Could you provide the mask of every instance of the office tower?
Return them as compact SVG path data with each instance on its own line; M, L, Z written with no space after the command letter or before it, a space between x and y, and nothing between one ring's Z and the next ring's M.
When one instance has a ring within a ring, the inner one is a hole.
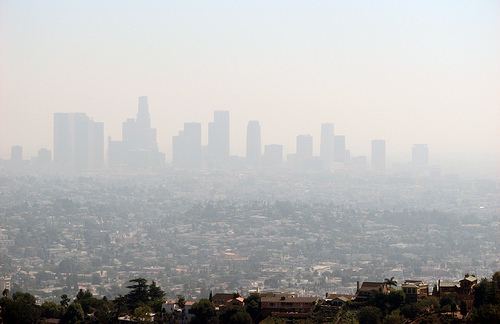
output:
M11 149L11 159L9 159L13 162L18 163L22 162L23 158L22 147L20 146L12 146Z
M84 113L54 113L54 163L63 171L72 171L90 168L98 168L102 166L103 152L103 127L103 123L96 123Z
M345 140L345 136L343 135L335 135L334 138L334 161L337 162L345 162L346 160Z
M93 122L91 118L89 121L89 167L92 169L99 169L104 167L104 122Z
M142 95L139 99L137 118L136 119L130 118L123 123L122 134L122 139L129 150L144 150L150 152L158 152L157 137L157 133L155 128L151 128L151 125L149 112L148 97Z
M47 149L43 148L42 148L38 151L37 164L41 166L50 164L52 160L51 151Z
M258 168L260 164L261 152L261 132L260 125L258 121L249 121L247 128L246 154L247 164L253 168Z
M264 149L264 153L262 156L262 163L263 167L273 168L281 166L283 163L283 146L281 145L276 144L272 144L270 145L265 145Z
M110 167L126 167L132 169L156 167L164 165L164 155L158 151L157 136L157 132L155 128L151 128L151 124L148 101L148 97L142 95L139 99L137 118L128 118L122 125L122 141L112 141L110 137L108 139L108 163Z
M428 148L427 144L414 144L412 148L412 164L415 169L426 169L428 166L428 161L429 155Z
M191 169L197 169L201 168L201 123L184 123L184 130L179 132L179 135L173 137L173 141L172 162L175 167Z
M208 165L213 168L223 168L228 166L229 160L229 145L230 141L229 130L229 111L214 111L214 121L209 123L208 130Z
M386 165L386 144L384 140L372 140L371 147L371 167L373 171L381 172L385 171Z
M367 168L367 157L365 156L354 156L349 158L349 163L351 168L359 171L368 169Z
M320 155L321 159L325 162L332 162L334 159L334 125L331 123L323 123L321 126L321 134L320 151Z
M296 153L299 158L305 158L303 159L312 158L313 154L313 137L310 135L298 135L296 139Z

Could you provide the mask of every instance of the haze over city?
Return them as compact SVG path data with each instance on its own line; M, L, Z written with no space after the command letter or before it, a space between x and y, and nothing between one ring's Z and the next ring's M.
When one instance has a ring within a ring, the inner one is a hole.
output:
M57 112L83 112L104 124L104 135L120 140L122 122L137 114L137 96L148 96L152 127L157 128L159 148L171 160L172 136L177 135L186 121L202 123L202 142L207 144L207 123L213 120L213 110L230 110L231 154L244 156L247 124L249 120L259 120L262 132L262 144L283 144L285 153L295 153L295 139L298 134L311 134L314 139L314 154L319 155L321 123L334 123L336 134L346 135L346 146L353 155L369 155L371 139L386 139L388 163L411 161L411 144L424 143L429 145L430 164L442 165L445 170L467 174L497 172L500 159L499 113L500 65L498 58L500 53L499 3L494 1L477 2L425 1L416 3L382 2L332 3L314 2L229 2L219 1L206 3L148 2L77 2L53 1L49 4L17 1L0 3L1 26L0 87L0 157L8 159L12 145L23 145L25 157L34 156L41 147L53 149L53 114Z
M62 1L0 1L0 293L0 323L126 323L198 324L455 323L500 323L500 56L500 1L470 1L260 1Z

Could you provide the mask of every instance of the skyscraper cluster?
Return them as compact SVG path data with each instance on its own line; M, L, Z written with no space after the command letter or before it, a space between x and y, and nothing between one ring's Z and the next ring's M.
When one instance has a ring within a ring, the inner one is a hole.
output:
M306 134L296 136L296 152L288 155L285 162L283 144L268 144L263 146L261 139L261 124L255 120L248 121L246 136L246 156L242 158L230 155L230 118L229 111L218 110L214 112L213 121L208 124L208 146L202 146L202 124L195 122L185 123L183 128L172 139L172 167L182 169L216 169L239 168L253 169L286 167L297 170L334 170L341 169L364 170L370 169L378 174L386 171L386 140L376 139L371 142L371 152L370 167L366 156L352 156L346 146L346 136L335 134L333 123L322 123L321 130L319 156L313 154L313 136ZM165 155L158 150L157 130L151 127L151 121L149 110L148 97L143 96L139 98L137 118L128 118L122 124L122 140L113 140L108 136L107 160L104 153L104 124L93 120L84 113L54 113L54 166L61 171L74 171L104 168L106 166L113 169L151 169L165 166ZM414 144L412 150L412 161L410 165L412 169L422 173L428 171L429 161L428 145L424 144ZM39 166L51 165L51 150L41 149L33 160ZM11 156L10 165L23 164L22 147L14 145Z
M164 154L159 152L157 141L157 133L156 129L151 127L151 122L149 112L148 97L143 96L139 98L137 118L128 118L122 125L122 141L113 141L110 136L108 139L108 165L112 168L124 168L131 169L156 167L164 165Z
M63 171L70 171L86 169L101 169L104 165L104 124L101 122L95 122L84 113L54 113L54 164Z

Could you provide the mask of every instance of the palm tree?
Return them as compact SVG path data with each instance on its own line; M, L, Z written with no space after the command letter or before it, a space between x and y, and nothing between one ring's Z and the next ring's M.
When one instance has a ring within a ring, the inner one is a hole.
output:
M391 279L387 278L386 279L385 277L384 282L386 285L386 286L390 287L394 286L395 288L397 285L397 281L394 280L394 277L389 278Z

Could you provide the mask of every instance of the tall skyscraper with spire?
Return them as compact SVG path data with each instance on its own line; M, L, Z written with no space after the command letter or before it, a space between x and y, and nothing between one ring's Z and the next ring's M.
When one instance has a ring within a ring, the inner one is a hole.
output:
M122 141L112 141L110 137L108 140L108 156L110 167L119 166L126 166L133 169L140 168L147 168L156 166L160 166L164 164L164 155L158 151L157 137L157 133L156 129L151 127L151 123L149 111L148 96L140 96L139 100L137 118L130 118L125 121L122 126Z
M261 152L261 130L260 125L258 121L249 121L247 128L246 153L246 157L247 163L250 167L254 168L258 168L260 166Z

